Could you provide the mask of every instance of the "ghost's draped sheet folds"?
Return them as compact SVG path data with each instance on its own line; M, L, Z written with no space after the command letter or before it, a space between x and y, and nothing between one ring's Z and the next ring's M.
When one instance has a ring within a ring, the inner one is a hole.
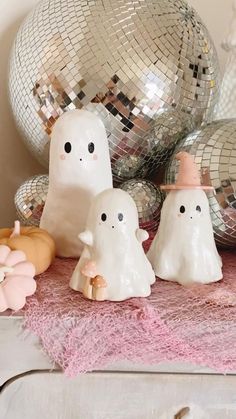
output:
M152 264L156 275L162 279L179 282L180 284L187 285L193 283L208 283L215 282L223 278L221 269L222 265L221 259L217 251L215 243L209 209L209 203L205 192L200 189L184 190L173 190L168 194L163 206L161 214L161 220L158 232L154 239L147 256Z
M87 221L86 230L80 237L84 241L85 246L77 266L74 271L70 283L71 288L84 293L87 298L108 300L115 301L121 301L133 297L146 297L150 295L151 291L151 286L155 281L155 275L142 247L142 242L148 238L148 234L143 230L139 230L137 209L133 200L126 191L118 189L109 189L101 193L94 199L90 209ZM96 290L92 289L96 283L89 277L99 278L98 286L104 286L103 292L99 288L99 296L96 298ZM100 277L104 278L105 283L100 281Z
M84 230L89 208L93 199L98 193L108 188L112 187L112 178L108 144L107 138L104 126L102 122L97 116L90 112L83 110L73 110L65 113L58 119L53 129L50 147L49 186L48 193L40 224L40 226L48 231L54 239L56 243L57 256L66 257L79 257L82 250L82 245L77 235Z

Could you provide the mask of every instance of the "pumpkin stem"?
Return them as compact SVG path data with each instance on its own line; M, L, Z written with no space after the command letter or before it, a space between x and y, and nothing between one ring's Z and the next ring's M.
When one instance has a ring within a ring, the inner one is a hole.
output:
M10 238L14 237L18 235L20 235L20 220L19 222L18 220L14 222L14 229L11 235L10 234Z

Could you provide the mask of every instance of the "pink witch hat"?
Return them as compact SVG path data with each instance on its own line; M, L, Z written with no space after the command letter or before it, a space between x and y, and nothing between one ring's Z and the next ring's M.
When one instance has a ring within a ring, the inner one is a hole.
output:
M199 172L196 164L192 155L188 153L183 151L178 153L175 158L180 161L179 170L176 182L175 184L160 185L162 190L174 190L193 189L214 190L214 187L207 185L201 185L201 181Z

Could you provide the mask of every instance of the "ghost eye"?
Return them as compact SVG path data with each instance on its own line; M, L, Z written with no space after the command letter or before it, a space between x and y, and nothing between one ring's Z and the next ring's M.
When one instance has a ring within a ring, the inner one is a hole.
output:
M122 213L119 213L118 215L118 219L119 221L123 221L123 217L124 218Z
M92 153L94 152L95 148L95 146L93 142L90 142L88 145L88 149L89 153L93 154Z
M185 206L181 205L180 209L180 213L185 213Z
M196 207L196 212L197 210L200 214L201 211L201 208L198 204Z
M66 142L64 146L64 149L66 153L70 153L72 148L71 143L70 142Z
M102 213L101 218L102 221L105 222L107 218L106 214L104 213Z

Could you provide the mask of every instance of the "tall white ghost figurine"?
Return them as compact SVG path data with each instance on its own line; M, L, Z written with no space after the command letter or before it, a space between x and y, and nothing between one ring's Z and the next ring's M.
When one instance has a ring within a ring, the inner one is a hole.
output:
M87 216L90 205L95 195L104 190L112 186L112 177L108 143L104 126L102 122L97 116L90 112L83 110L74 110L64 113L57 121L53 129L50 147L49 180L49 188L47 197L40 224L40 226L48 231L54 239L56 244L56 251L58 256L67 257L77 257L81 254L82 246L78 238L78 233L84 230Z
M195 283L207 284L222 279L222 263L215 244L210 214L208 199L204 190L213 190L212 186L201 186L199 174L193 156L185 152L181 152L175 156L180 161L179 174L175 185L162 185L162 189L170 191L164 202L161 214L159 229L155 237L147 255L154 269L155 273L159 278L171 281L175 281L183 285Z
M139 229L137 208L133 200L127 192L119 189L108 189L95 197L90 209L87 221L86 230L79 236L85 246L80 259L75 269L70 282L70 287L75 290L83 293L86 298L103 301L104 300L119 301L134 297L146 297L150 295L151 291L150 285L155 282L155 275L142 247L142 242L148 238L148 234L146 231Z

